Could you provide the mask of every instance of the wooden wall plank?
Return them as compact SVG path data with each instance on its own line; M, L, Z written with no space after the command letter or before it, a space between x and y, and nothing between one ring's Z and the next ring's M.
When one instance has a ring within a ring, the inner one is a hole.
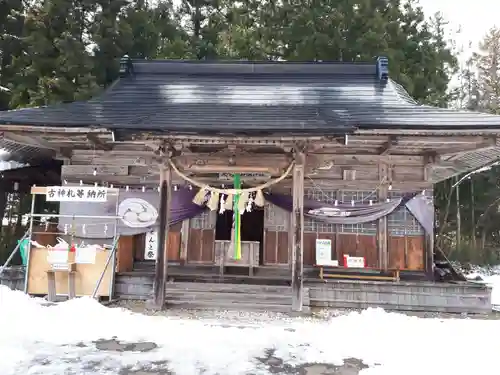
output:
M277 232L269 229L265 229L265 233L264 256L264 265L272 265L277 263L277 255L278 237Z
M423 235L421 236L409 236L406 238L407 258L407 268L411 270L425 270L425 263L424 259L425 251L425 236Z
M189 233L188 247L187 258L188 263L198 263L202 262L202 256L201 252L202 246L202 229L190 228Z
M180 259L180 253L181 233L179 232L170 232L169 234L169 238L167 252L167 257L168 261L179 261Z
M406 240L405 236L389 236L388 241L388 264L389 268L396 269L405 269L406 267L405 252Z
M215 243L215 229L202 229L201 246L202 246L201 251L201 259L203 263L215 263L215 247L214 249Z
M276 262L277 264L284 265L288 264L289 260L288 251L289 232L277 232L277 243Z
M133 270L134 256L134 249L135 241L134 236L121 236L118 242L117 255L116 272L129 272Z

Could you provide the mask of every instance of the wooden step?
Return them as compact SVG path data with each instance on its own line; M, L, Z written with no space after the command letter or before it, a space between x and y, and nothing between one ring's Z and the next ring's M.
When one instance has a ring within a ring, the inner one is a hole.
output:
M281 286L213 283L199 283L179 282L167 284L165 290L167 307L169 305L198 309L212 308L217 309L247 310L285 312L291 312L292 295L291 287ZM117 297L124 299L147 299L152 296L153 288L149 282L141 284L122 282L118 279L115 288ZM309 288L304 288L303 304L308 312L310 303Z
M226 302L219 302L215 305L213 301L199 301L191 302L167 300L166 305L174 307L188 309L201 309L216 310L221 309L228 310L251 311L261 312L264 311L268 312L289 313L291 312L291 305L269 304L263 305L259 304ZM312 311L309 306L304 306L302 313L308 314Z
M208 291L225 293L225 292L257 294L262 293L275 293L279 294L286 293L291 294L292 291L290 287L273 285L260 285L238 284L212 283L199 283L179 282L174 283L168 283L166 287L166 291L173 290L200 291Z
M251 301L259 302L274 301L286 304L290 303L292 296L290 295L263 294L259 295L253 294L229 293L200 292L195 293L173 292L167 291L166 296L171 299L179 299L186 300L205 299L215 301L222 300L245 301Z

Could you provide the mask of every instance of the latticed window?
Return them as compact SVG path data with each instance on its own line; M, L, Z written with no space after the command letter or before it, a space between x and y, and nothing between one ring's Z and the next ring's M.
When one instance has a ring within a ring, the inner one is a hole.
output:
M424 234L424 230L418 221L411 213L406 206L401 206L391 213L388 217L388 230L390 235L397 236L416 236ZM391 191L388 195L390 199L395 199L403 197L403 193L395 191Z
M213 229L215 224L215 220L213 218L213 212L209 210L206 210L191 219L191 227L194 229Z
M330 204L334 204L334 203L337 198L337 190L322 190L318 188L305 189L305 198L311 200L323 202ZM304 232L321 233L336 233L336 225L317 220L309 217L304 217Z
M354 201L354 205L359 204L368 204L370 200L375 201L377 200L377 194L376 189L372 191L341 191L340 197L339 201L345 204L352 204ZM373 222L357 224L342 224L340 227L340 231L344 233L353 233L369 235L376 235L377 231L377 224L375 220Z
M265 228L273 231L282 232L288 230L288 224L290 213L287 211L277 206L267 202L266 201L264 209L265 214L264 215L264 224Z

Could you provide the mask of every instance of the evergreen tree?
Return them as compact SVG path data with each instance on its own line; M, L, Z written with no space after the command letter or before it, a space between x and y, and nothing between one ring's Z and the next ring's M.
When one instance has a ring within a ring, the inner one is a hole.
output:
M171 0L159 2L154 6L143 0L132 1L125 9L118 22L119 36L122 45L122 49L132 58L184 58L188 53L188 40L187 35L180 27L180 20Z
M127 53L124 46L124 40L120 37L119 22L119 18L128 4L128 0L94 0L97 9L94 17L94 21L90 31L92 40L94 44L93 52L94 56L94 74L98 84L105 87L112 83L118 76L119 66L116 61ZM124 28L123 23L120 27Z
M12 68L17 74L11 78L11 107L34 106L85 99L92 95L96 89L95 81L92 75L92 60L87 50L87 46L84 25L92 2L88 0L46 0L33 3L26 11L24 21L21 46L21 53L13 58Z
M480 44L478 52L474 54L474 59L477 69L478 74L477 79L477 86L479 97L479 107L483 110L490 113L500 114L500 29L495 27L491 29Z
M23 4L22 0L5 0L0 2L0 110L8 109L10 100L10 90L8 86L11 82L11 78L15 74L11 68L13 56L19 55L21 44L21 37L23 21Z

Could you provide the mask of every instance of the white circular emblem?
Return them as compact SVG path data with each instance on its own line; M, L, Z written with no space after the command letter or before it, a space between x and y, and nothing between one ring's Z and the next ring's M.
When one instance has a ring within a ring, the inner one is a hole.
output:
M128 198L121 202L118 208L118 213L123 223L129 227L136 228L143 228L152 226L156 223L158 216L157 210L148 202L139 198Z

